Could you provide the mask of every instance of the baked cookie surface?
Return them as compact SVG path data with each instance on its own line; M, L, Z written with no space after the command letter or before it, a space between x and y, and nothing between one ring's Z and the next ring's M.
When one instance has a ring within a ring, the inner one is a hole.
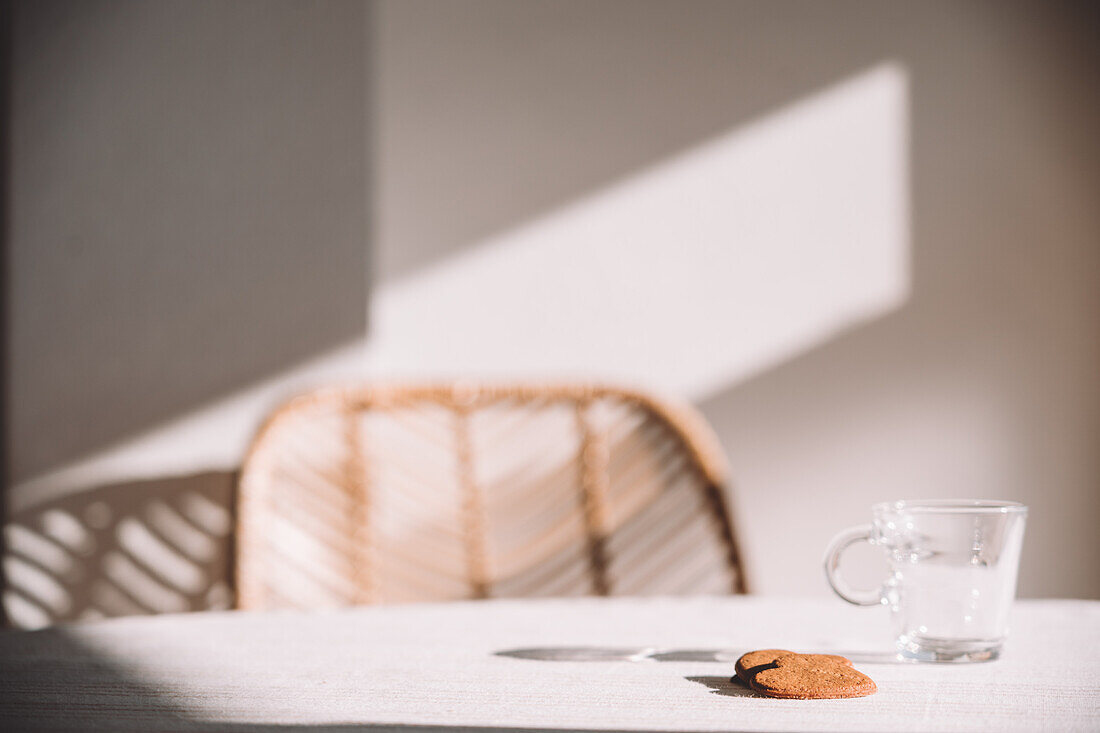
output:
M756 673L752 678L750 686L753 690L770 697L797 699L818 699L863 697L877 692L877 687L871 678L852 667L850 661L838 662L829 655L803 655L793 654L780 657L770 666Z
M877 691L877 687L871 678L856 670L847 658L837 655L815 654L802 654L780 649L767 649L746 653L739 658L735 665L736 674L734 680L739 679L756 692L770 697L796 699L815 699L848 698L867 696Z
M745 685L751 685L751 681L756 673L774 664L780 657L794 655L810 658L817 658L823 660L829 660L844 664L852 667L852 662L845 657L838 655L814 654L802 654L782 649L766 649L753 651L742 655L735 663L736 678L740 679Z

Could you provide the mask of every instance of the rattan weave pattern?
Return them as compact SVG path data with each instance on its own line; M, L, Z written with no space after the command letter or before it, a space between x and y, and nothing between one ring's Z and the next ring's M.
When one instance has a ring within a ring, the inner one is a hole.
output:
M585 384L456 384L408 385L387 384L319 390L294 399L273 414L258 433L244 463L238 488L236 550L237 607L246 609L299 608L513 596L638 595L745 592L745 579L725 495L726 465L716 439L696 411L637 391Z

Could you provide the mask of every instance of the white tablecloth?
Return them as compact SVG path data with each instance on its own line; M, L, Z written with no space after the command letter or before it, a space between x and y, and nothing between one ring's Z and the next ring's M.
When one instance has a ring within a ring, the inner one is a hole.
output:
M39 631L0 633L0 729L43 728L258 731L287 728L329 730L517 729L712 730L1100 730L1100 601L1018 601L1013 614L1013 630L1002 660L986 664L926 665L883 663L891 642L886 610L851 608L838 601L748 598L500 601L359 609L318 613L217 613L122 619ZM744 650L767 647L846 653L878 683L879 693L861 699L808 701L766 699L728 682L736 656Z

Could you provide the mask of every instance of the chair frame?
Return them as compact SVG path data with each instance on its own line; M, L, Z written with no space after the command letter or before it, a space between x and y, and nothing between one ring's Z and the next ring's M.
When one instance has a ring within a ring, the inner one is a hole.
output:
M582 477L586 517L589 521L589 551L596 576L596 594L609 595L609 589L602 573L606 565L602 536L592 528L599 526L600 491L597 467L589 465L587 449L595 438L584 422L583 408L594 400L609 398L637 406L674 433L681 440L694 469L702 479L704 498L716 518L733 580L730 590L733 594L750 592L726 492L728 468L721 446L704 418L692 406L660 398L639 390L601 384L573 383L498 383L461 380L447 383L386 383L322 388L294 397L270 414L258 430L247 451L237 482L234 553L235 607L243 610L257 607L257 595L246 572L250 559L244 556L253 528L248 504L258 498L247 487L267 437L287 421L322 406L352 418L368 410L382 410L424 401L450 409L462 417L485 405L503 400L571 403L576 406L583 442L584 469ZM483 501L472 474L469 441L464 429L459 427L458 441L460 480L466 493L464 508L467 537L472 541L467 564L474 598L489 598L489 583L485 573L484 546L477 543L484 527ZM362 454L358 444L357 420L347 420L346 435L352 458L348 471L349 489L364 511L368 488L363 485ZM370 603L369 593L355 602ZM363 572L364 562L356 565Z

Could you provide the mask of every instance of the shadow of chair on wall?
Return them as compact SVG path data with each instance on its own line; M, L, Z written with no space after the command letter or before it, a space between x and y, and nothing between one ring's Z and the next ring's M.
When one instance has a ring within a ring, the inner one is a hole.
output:
M40 502L30 507L10 512L4 531L4 561L7 583L2 596L10 626L29 628L62 622L126 615L223 609L232 606L231 564L235 472L206 472L192 475L108 485Z

